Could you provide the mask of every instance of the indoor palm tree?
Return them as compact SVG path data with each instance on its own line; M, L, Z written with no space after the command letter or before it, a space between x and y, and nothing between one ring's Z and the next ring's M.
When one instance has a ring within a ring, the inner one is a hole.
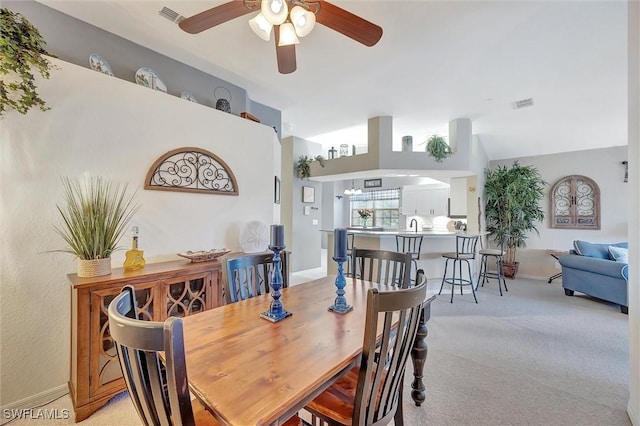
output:
M542 178L537 169L532 166L522 166L516 160L511 167L499 166L492 170L485 170L485 216L488 230L491 234L494 241L498 246L506 234L508 235L506 252L504 257L505 275L513 277L517 268L517 264L515 260L516 248L526 247L527 234L532 231L538 232L535 224L544 220L544 211L540 205L540 203L544 197L544 188L547 183ZM511 269L514 274L508 274Z

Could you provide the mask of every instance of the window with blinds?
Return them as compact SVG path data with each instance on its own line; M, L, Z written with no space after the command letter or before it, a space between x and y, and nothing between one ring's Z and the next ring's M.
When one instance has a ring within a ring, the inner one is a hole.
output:
M393 189L373 190L349 196L351 216L351 226L363 226L365 223L358 213L358 210L367 209L373 212L372 218L367 221L367 226L390 228L399 228L399 210L400 188Z

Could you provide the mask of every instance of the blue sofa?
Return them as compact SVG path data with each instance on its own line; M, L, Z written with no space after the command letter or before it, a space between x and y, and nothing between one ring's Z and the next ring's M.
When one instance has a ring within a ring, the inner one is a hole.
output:
M574 249L568 254L559 256L558 260L562 268L562 283L566 296L572 296L575 291L620 305L621 312L627 314L628 310L628 265L626 259L626 250L628 246L627 242L612 244L599 244L576 240L574 244Z

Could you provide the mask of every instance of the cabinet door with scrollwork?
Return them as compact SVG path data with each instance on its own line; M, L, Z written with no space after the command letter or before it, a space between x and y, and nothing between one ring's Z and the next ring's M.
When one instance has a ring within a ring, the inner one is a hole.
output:
M570 175L562 178L554 184L550 192L551 204L551 228L577 229L600 229L600 191L598 185L591 179L585 176L577 175Z
M121 287L99 290L91 292L91 338L90 391L92 396L105 392L110 392L114 389L124 389L124 383L118 358L117 351L109 330L107 309L112 300L120 293ZM138 314L141 319L152 320L158 315L154 313L154 304L157 282L135 285L136 300L138 307Z
M202 274L197 274L181 277L173 281L167 281L164 286L166 307L164 314L164 318L172 316L182 317L207 310L218 305L213 301L212 286L212 274L210 272Z

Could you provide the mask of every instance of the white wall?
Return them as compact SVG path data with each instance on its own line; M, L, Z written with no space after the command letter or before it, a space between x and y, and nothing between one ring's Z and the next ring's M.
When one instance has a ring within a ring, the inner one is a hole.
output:
M629 205L628 194L629 184L623 181L625 170L621 162L627 160L627 146L617 146L607 148L521 158L517 159L522 166L531 165L537 168L541 175L548 183L545 189L545 197L542 205L545 211L545 221L537 226L540 233L540 238L533 232L527 240L527 248L532 249L546 249L567 250L572 247L572 241L578 239L596 242L615 242L628 240L628 217ZM552 187L560 178L574 174L587 176L595 181L600 188L601 222L601 230L559 229L550 228L550 208L549 193ZM492 161L489 167L494 168L500 165L512 166L514 159L508 160Z
M24 116L12 111L0 120L1 179L0 186L1 207L0 310L1 383L0 394L2 407L33 403L37 394L55 389L64 393L69 379L70 339L70 287L65 274L75 272L76 263L70 254L47 252L66 247L52 227L60 221L55 205L62 202L61 176L78 177L86 172L129 183L142 207L132 222L140 227L140 246L148 262L179 258L174 254L182 251L225 247L238 250L239 229L249 220L259 220L269 224L279 219L273 203L273 176L279 173L280 146L272 128L62 61L54 60L60 69L53 71L50 79L38 83L40 94L52 108L49 112L33 111ZM146 173L155 160L169 150L190 146L209 150L225 161L238 179L239 196L213 195L143 190L143 183ZM112 267L120 267L124 260L124 250L112 257ZM120 244L129 247L129 236Z
M291 263L293 272L320 267L321 263L321 244L320 227L322 216L321 206L323 201L322 184L315 181L298 178L296 164L301 156L314 157L321 154L321 145L313 142L296 137L289 137L282 140L282 173L285 192L283 193L282 218L285 230L287 249L292 252ZM302 203L302 186L315 188L315 201L311 203ZM306 206L309 210L309 215L303 213Z
M629 349L630 359L629 398L627 411L634 426L640 426L640 278L640 225L637 214L640 210L640 174L638 164L640 157L640 3L636 1L628 1L629 62L628 67L629 80L628 93L628 127L629 149L629 190L627 194L630 198L629 227L629 327Z

